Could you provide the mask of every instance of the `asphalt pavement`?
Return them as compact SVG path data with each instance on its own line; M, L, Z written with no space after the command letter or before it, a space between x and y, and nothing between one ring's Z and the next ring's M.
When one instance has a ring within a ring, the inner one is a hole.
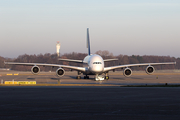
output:
M180 120L180 97L179 95L180 91L180 87L115 87L105 87L101 86L97 87L78 87L62 86L44 87L46 86L38 87L30 87L24 86L8 87L0 86L0 97L1 95L0 104L0 120L36 120L42 119L45 120L68 120L72 119L83 120L102 120L114 120L118 119L127 120L174 120Z

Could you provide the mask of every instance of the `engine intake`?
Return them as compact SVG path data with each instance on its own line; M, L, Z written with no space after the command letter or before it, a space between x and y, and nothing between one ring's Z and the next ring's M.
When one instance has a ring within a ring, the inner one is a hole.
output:
M64 76L65 72L65 70L61 68L59 68L56 70L56 74L59 78L60 77Z
M145 71L146 71L147 74L152 74L155 70L153 66L148 66Z
M34 66L31 68L31 72L34 74L38 74L40 72L40 68L38 66Z
M123 75L126 77L130 77L132 74L132 70L130 68L126 68L123 72Z

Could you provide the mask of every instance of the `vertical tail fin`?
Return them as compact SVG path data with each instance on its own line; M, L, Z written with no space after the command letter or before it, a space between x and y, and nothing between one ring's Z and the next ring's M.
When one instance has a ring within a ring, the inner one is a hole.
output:
M87 28L87 42L88 54L89 56L91 54L90 49L90 43L89 32L89 28Z

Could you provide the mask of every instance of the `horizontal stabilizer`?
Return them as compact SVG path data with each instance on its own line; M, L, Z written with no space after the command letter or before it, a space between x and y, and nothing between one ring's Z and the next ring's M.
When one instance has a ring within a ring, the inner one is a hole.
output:
M83 60L79 60L67 59L59 59L61 58L57 59L60 61L73 62L79 63L83 63Z
M117 61L119 59L108 59L104 60L104 62L113 61Z

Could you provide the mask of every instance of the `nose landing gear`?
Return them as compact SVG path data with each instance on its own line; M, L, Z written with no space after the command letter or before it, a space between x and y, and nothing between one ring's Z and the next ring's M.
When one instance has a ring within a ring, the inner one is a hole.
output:
M104 80L104 77L102 75L98 75L98 73L95 77L95 80L98 81Z

